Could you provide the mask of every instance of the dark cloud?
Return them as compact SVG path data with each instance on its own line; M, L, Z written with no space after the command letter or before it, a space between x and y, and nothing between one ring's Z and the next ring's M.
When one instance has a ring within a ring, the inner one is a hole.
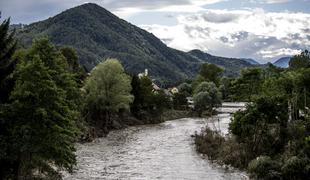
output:
M220 36L220 40L224 43L227 43L229 40L227 37L223 36L221 38Z
M185 33L188 34L189 37L196 38L205 38L210 36L210 28L203 28L199 26L189 26L185 25L184 28Z
M289 39L295 39L293 40L300 39L302 38L300 34L298 33L290 33L289 35L288 33Z
M207 13L202 14L202 18L206 21L214 23L225 23L233 21L239 18L240 17L236 14L232 14L228 13L222 14L210 12L205 12Z
M246 40L248 38L249 34L248 32L244 31L240 31L240 32L232 34L231 37L233 39L239 41Z

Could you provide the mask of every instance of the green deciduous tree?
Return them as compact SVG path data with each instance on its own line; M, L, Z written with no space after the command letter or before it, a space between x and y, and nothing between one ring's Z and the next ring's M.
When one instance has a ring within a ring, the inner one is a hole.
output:
M130 77L124 72L124 69L118 60L114 59L107 59L107 60L97 65L92 71L90 77L86 81L84 88L86 92L86 110L89 117L91 121L96 127L101 128L107 128L111 126L112 121L111 117L112 113L116 113L122 109L129 109L129 104L133 101L133 97L130 93L131 89L130 81Z
M286 138L285 131L287 126L288 118L288 110L287 103L285 99L280 97L260 97L257 99L255 99L253 103L248 105L246 110L235 113L229 127L230 131L236 136L239 142L247 144L248 151L250 158L252 158L262 154L269 155L273 155L280 152L284 148L284 144L283 140Z
M199 116L205 110L212 111L213 108L218 106L221 105L221 95L218 89L214 83L212 82L202 82L194 91L194 97L193 97L195 108L199 113Z
M200 70L199 75L201 75L205 80L206 81L214 82L216 84L220 83L219 82L220 77L222 74L224 70L221 68L213 64L207 64L207 63L202 65Z
M187 105L187 100L186 98L188 97L186 93L182 92L177 92L179 93L175 93L173 96L173 105L175 109L186 109Z
M310 67L310 52L306 50L301 53L302 54L296 55L292 58L291 59L289 63L289 68L294 69L306 68Z
M258 68L249 68L247 69L243 69L241 72L241 77L232 82L232 89L234 96L233 98L240 101L251 101L255 96L259 95L261 91L261 87L263 82L263 78L262 69Z
M179 93L181 93L187 96L187 97L192 95L192 85L188 83L183 83L178 86Z

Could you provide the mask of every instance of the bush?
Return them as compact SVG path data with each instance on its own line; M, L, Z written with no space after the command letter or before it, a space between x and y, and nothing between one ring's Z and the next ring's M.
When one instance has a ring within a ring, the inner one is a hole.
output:
M281 170L282 170L283 175L285 178L286 179L307 179L307 178L309 174L309 165L307 166L307 159L303 159L296 156L292 156L284 163ZM309 164L309 161L308 163Z
M269 156L260 156L250 162L248 168L249 171L255 178L260 179L273 179L271 180L277 179L281 179L280 167L278 163L277 162L272 160Z
M207 154L210 159L213 160L218 159L219 157L220 152L220 148L225 140L224 137L222 137L220 133L216 131L212 131L210 128L206 127L204 131L200 134L198 135L197 133L195 136L195 142L197 149L198 152L205 154Z

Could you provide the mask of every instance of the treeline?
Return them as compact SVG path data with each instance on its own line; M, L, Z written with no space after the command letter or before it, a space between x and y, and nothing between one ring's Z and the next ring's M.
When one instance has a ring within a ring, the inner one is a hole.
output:
M265 69L247 69L243 71L241 77L236 79L226 80L226 90L227 98L251 102L247 105L246 110L235 113L229 126L231 136L227 138L222 137L219 132L214 132L207 128L195 137L195 141L199 152L207 154L210 159L242 169L247 169L252 177L258 179L307 179L310 175L310 117L309 107L310 99L310 54L307 50L298 55L294 56L290 61L288 69L277 68L271 65Z

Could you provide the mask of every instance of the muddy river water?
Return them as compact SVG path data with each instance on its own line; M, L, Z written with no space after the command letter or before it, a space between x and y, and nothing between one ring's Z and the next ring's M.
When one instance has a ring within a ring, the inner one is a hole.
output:
M105 138L97 139L95 142L77 145L77 156L78 164L73 174L66 174L64 179L69 180L73 179L79 180L112 179L154 179L181 180L185 179L192 180L200 179L221 180L231 180L248 179L245 173L238 171L225 169L214 164L196 152L192 137L191 136L207 125L213 128L220 129L224 135L228 133L228 125L231 115L229 114L241 108L238 106L228 106L219 109L222 113L207 119L201 118L187 118L169 121L155 125L151 125L135 126L120 130L113 131Z

